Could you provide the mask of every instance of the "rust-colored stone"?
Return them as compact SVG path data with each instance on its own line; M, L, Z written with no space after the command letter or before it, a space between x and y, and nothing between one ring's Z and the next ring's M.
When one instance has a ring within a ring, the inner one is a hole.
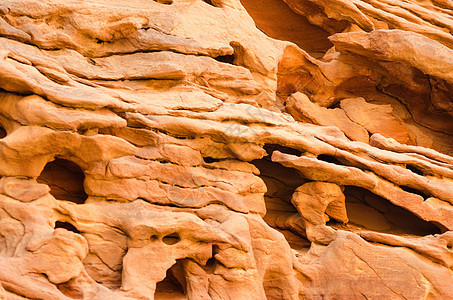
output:
M453 101L453 39L452 6L448 1L338 0L293 0L261 2L254 0L114 0L65 1L16 0L0 2L0 299L365 299L449 299L453 293Z

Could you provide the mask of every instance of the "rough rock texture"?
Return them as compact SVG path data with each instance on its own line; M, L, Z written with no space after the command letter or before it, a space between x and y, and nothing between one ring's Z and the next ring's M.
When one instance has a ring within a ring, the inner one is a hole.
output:
M254 0L128 0L9 0L0 2L0 299L449 299L453 293L453 133L453 2L437 0L293 0L262 2Z

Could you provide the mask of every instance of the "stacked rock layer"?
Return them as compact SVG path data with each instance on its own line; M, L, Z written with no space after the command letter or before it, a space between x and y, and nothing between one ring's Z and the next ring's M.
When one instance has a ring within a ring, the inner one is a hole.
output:
M453 293L453 6L448 0L406 1L378 0L269 0L268 4L252 0L113 0L6 0L0 4L0 299L449 299Z

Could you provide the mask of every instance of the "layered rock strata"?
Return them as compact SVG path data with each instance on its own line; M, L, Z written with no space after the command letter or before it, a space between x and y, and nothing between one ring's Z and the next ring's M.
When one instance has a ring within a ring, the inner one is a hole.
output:
M453 296L453 111L452 38L453 6L447 1L325 1L303 0L272 1L272 11L260 8L255 1L217 0L108 1L14 0L0 3L0 298L9 299L441 299ZM297 31L289 35L284 15ZM266 18L269 11L280 18Z

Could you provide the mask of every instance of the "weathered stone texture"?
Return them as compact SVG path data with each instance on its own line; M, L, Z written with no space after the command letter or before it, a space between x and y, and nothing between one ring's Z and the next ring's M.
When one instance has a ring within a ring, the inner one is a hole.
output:
M453 294L453 19L453 5L450 1L334 0L273 0L268 3L254 0L79 0L9 0L0 2L0 299L399 299L450 299Z

